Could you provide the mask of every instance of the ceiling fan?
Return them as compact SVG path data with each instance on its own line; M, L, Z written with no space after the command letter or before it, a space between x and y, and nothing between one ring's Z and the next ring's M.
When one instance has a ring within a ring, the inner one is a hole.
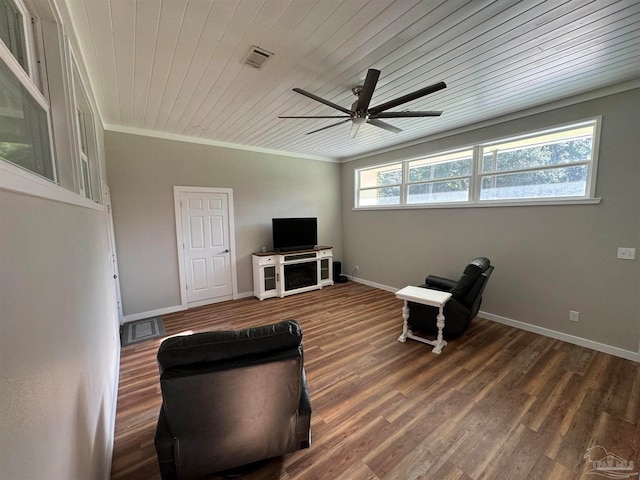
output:
M350 110L299 88L293 88L294 91L333 108L344 113L345 115L311 116L279 116L279 118L344 118L344 120L307 133L312 134L351 121L352 123L349 138L354 138L362 124L367 123L394 133L398 133L402 130L379 119L440 116L443 111L417 111L387 112L387 110L446 88L446 84L442 82L431 85L379 105L370 108L369 104L373 95L381 71L369 68L363 85L354 87L352 91L358 98L352 105Z

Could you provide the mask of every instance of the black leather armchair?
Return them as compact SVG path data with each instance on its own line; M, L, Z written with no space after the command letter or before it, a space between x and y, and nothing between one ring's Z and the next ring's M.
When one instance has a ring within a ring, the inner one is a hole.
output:
M216 331L169 338L162 342L157 353L163 401L154 438L162 479L192 479L207 478L215 473L239 467L309 447L311 410L303 364L302 331L296 320L288 320L279 323L237 331Z
M445 325L443 332L444 338L454 338L463 334L472 319L476 317L480 308L484 289L494 269L487 257L477 257L466 266L460 279L456 281L441 277L430 275L426 277L425 282L421 287L437 290L451 292L452 296L444 307ZM409 317L408 322L411 328L429 334L437 335L437 328L436 324L438 312L437 308L408 301L409 311Z

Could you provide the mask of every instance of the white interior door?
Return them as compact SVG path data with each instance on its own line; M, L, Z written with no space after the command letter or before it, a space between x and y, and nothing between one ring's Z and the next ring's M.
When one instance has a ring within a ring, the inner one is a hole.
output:
M180 201L184 264L187 300L188 306L196 306L232 298L233 284L230 230L229 193L187 192L182 191L180 195Z

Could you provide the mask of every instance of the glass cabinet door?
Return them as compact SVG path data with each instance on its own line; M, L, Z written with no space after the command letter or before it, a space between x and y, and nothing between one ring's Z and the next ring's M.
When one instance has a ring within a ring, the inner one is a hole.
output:
M270 291L276 289L276 266L269 266L264 268L264 291Z
M324 259L320 261L320 278L321 280L325 280L329 279L329 259Z

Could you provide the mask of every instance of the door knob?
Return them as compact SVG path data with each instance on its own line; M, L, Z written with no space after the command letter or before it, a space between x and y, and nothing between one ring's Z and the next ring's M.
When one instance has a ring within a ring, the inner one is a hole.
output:
M227 249L222 253L230 253L230 251L231 250Z
M113 276L114 279L117 279L118 277L117 273L116 275L115 273Z

